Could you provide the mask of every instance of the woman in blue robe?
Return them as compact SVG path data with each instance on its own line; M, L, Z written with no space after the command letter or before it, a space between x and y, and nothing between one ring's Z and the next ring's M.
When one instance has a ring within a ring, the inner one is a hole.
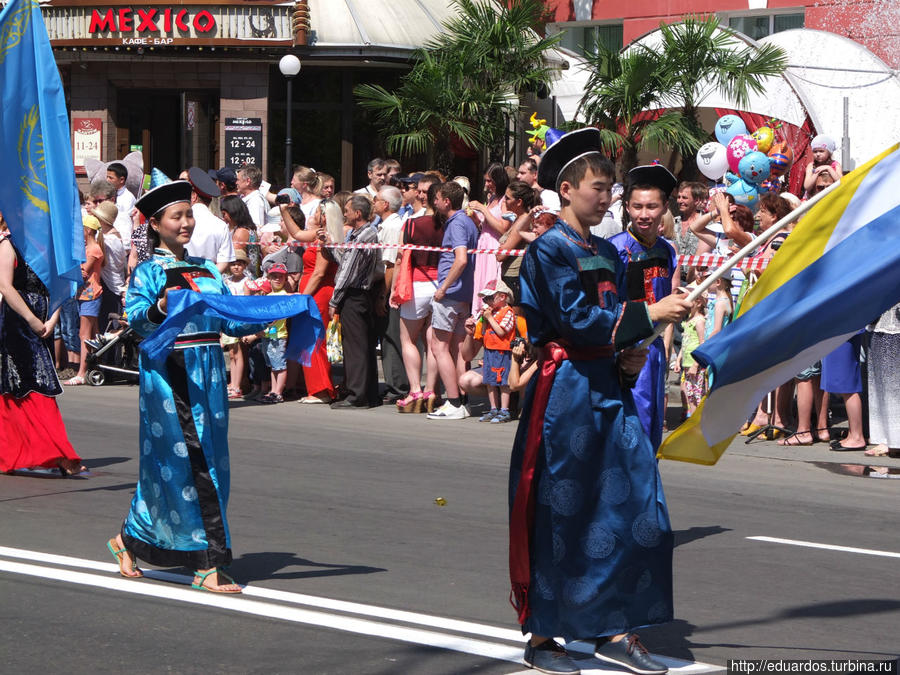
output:
M624 300L625 267L610 242L590 235L589 228L601 219L609 203L614 166L589 146L600 147L596 128L568 133L546 152L540 167L542 185L555 185L563 204L559 220L528 247L521 269L521 305L527 321L529 339L543 351L538 374L528 386L511 459L510 480L510 571L513 601L523 632L533 633L525 652L525 664L545 672L579 672L551 636L561 636L567 641L597 639L596 657L650 673L665 673L665 667L648 658L630 629L672 620L672 534L654 450L643 431L629 389L643 362L627 349L653 332L653 320L673 321L686 313L686 302L674 296L655 306Z
M196 571L193 588L224 593L239 593L241 589L221 569L233 560L226 512L229 494L228 409L224 358L219 341L220 333L238 337L263 330L265 324L243 324L200 314L187 323L166 360L152 361L142 352L140 363L140 472L138 485L120 534L106 544L118 562L122 576L133 578L143 576L136 564L136 558L158 566L183 566ZM185 247L195 226L190 208L191 184L181 180L149 191L136 205L149 219L148 235L158 237L153 257L134 269L127 294L126 309L129 325L144 337L153 333L166 318L168 290L189 289L206 294L223 295L230 294L214 263L186 255Z
M634 216L629 212L631 222L626 230L609 239L625 266L624 297L630 301L641 301L652 304L671 294L674 282L677 287L677 259L675 249L658 234L659 223L667 207L668 194L658 184L656 173L665 178L671 177L671 186L675 185L675 178L661 165L634 167L629 173L624 199L626 211L636 191L642 198L639 202L650 201L658 208L646 209L647 204L641 203L641 213ZM666 410L665 405L666 381L669 366L663 337L658 337L649 345L647 362L641 372L632 393L642 425L655 451L661 444Z

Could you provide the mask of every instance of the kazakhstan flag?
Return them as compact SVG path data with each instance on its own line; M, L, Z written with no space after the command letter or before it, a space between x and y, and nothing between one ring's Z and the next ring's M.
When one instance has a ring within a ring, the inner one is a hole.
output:
M3 159L4 175L0 183L0 210L8 224L13 242L50 292L51 312L74 294L76 285L81 282L80 262L85 259L79 200L73 165L68 114L65 105L63 88L38 3L33 0L11 0L0 13L0 155Z

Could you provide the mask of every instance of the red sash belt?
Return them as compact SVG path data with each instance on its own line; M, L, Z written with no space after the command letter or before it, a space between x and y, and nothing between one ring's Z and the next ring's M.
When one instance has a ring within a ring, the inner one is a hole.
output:
M568 347L555 342L545 344L528 423L527 438L520 476L510 518L510 577L512 587L510 601L517 612L519 624L523 624L529 615L528 594L530 579L530 555L534 521L536 487L537 483L536 466L539 448L541 444L545 412L557 369L564 360L592 360L614 357L614 349L611 345L592 347Z

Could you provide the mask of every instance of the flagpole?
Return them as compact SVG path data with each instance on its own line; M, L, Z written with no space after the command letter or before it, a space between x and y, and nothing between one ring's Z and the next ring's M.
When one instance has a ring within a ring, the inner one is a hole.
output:
M732 256L687 295L685 299L689 302L693 302L697 298L728 272L741 260L761 245L767 242L792 221L803 215L822 199L840 186L841 182L839 180L812 197L756 237ZM645 348L664 332L668 322L658 322L653 334L640 343L639 348Z

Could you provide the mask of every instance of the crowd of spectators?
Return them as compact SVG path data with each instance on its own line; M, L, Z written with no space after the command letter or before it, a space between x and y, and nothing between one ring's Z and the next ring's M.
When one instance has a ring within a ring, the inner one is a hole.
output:
M434 170L404 172L395 160L375 158L367 164L367 184L352 192L335 192L335 178L298 165L288 187L272 193L256 166L205 172L194 167L181 175L193 185L192 205L196 226L188 252L216 263L233 294L305 293L314 297L325 325L336 319L341 326L343 369L333 368L323 343L307 368L283 359L288 326L280 323L253 337L222 340L230 361L230 397L274 403L295 399L304 404L329 404L336 409L368 408L390 403L401 413L425 413L430 420L464 419L470 415L469 398L487 394L488 406L479 421L499 424L514 419L516 395L533 372L536 354L516 305L520 256L509 253L525 247L553 224L560 207L558 194L537 184L538 155L514 167L491 163L474 191L467 176L448 177ZM130 270L152 253L146 242L146 228L133 210L134 198L124 186L124 166L112 163L105 179L91 185L85 197L86 284L78 299L65 307L57 334L57 365L69 368L67 385L85 382L84 340L106 329L106 316L120 312ZM867 391L862 378L870 331L853 339L836 355L808 368L764 399L740 432L749 435L771 425L770 437L787 446L826 441L836 450L865 450L864 413ZM800 200L790 193L764 193L755 213L704 182L682 182L673 195L671 212L661 223L659 233L679 255L731 254L794 209ZM693 413L707 389L706 373L692 355L693 350L728 325L757 274L734 270L708 291L665 347L672 378L680 383L682 420ZM805 199L839 179L842 171L824 142L814 143L814 157L804 183ZM607 239L628 228L628 214L622 203L622 186L616 184L607 216L591 231ZM880 354L899 331L896 307L883 318L871 317ZM900 445L889 422L877 422L868 433L878 445L867 453L884 454ZM846 437L838 437L830 422L835 400L841 400L849 423ZM792 222L753 255L770 259L793 228ZM713 270L703 267L681 267L681 285L698 284ZM443 248L439 251L398 249L403 244ZM869 363L869 381L885 378ZM890 403L885 401L869 407L871 415Z

